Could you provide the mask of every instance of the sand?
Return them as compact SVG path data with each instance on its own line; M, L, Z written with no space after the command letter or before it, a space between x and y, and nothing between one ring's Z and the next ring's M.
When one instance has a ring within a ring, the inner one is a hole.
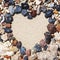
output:
M43 13L40 14L40 15L36 17L31 20L27 19L28 18L21 15L23 14L15 14L14 16L14 20L12 24L12 26L14 37L16 37L17 40L22 41L24 47L25 46L28 50L30 48L31 49L35 44L36 43L40 41L42 39L44 39L44 32L48 31L47 30L46 25L47 27L48 22L49 21L45 18Z

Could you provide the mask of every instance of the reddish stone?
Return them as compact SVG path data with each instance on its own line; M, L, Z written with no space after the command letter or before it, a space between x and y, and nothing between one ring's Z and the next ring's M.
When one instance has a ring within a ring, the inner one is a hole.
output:
M36 10L32 10L31 13L32 17L35 17L37 15Z
M11 28L11 24L9 23L7 23L6 26L7 28Z
M26 54L27 56L31 56L31 50L29 49L30 50L26 50Z

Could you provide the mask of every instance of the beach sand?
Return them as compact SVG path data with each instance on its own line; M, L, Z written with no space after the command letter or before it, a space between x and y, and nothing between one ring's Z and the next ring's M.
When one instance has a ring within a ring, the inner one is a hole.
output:
M14 16L14 20L12 24L12 26L14 37L16 37L17 40L22 41L23 47L24 45L27 49L31 49L35 44L36 43L40 41L42 39L44 39L44 32L48 31L47 30L47 27L46 27L48 23L48 21L45 17L43 13L40 14L40 15L36 17L31 20L27 19L28 18L21 15L23 14L15 14Z

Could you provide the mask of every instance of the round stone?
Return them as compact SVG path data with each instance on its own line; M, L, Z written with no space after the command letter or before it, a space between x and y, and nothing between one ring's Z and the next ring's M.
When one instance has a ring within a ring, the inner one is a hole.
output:
M22 7L18 5L16 5L15 8L14 13L20 13L22 11Z
M23 9L29 9L29 5L27 3L23 3L21 4L22 8Z
M21 13L22 13L23 16L26 16L28 12L27 11L26 9L23 9Z
M36 10L32 10L31 15L33 16L31 17L36 17L37 13L36 14Z
M28 13L27 17L28 15L28 17L26 18L31 19L33 18L31 14L32 13Z
M8 33L12 33L12 30L9 28L4 28L5 32Z

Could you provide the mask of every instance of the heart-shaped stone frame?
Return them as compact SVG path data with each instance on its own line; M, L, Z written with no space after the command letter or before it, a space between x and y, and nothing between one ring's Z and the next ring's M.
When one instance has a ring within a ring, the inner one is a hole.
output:
M24 17L20 14L16 15L18 14L14 15L14 20L12 24L12 28L14 36L18 39L17 40L23 41L22 42L24 47L25 46L27 48L32 48L36 42L37 43L39 41L41 41L39 40L44 38L44 34L47 30L46 25L47 27L48 22L46 18L44 17L44 13L41 13L41 15L36 17L35 18L31 20L27 19L27 17ZM42 24L42 22L43 22L43 23ZM18 23L18 24L17 25L17 23Z

